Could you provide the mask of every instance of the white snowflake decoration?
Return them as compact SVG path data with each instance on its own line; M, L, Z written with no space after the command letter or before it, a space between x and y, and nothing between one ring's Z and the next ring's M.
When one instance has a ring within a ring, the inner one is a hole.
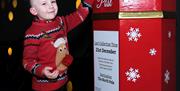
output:
M170 79L170 73L167 69L165 73L164 72L165 79L164 80L166 84L167 82L167 85Z
M155 48L151 48L153 49L150 49L149 54L152 56L156 55L157 50L156 52Z
M125 3L129 2L129 0L124 0Z
M127 77L128 82L129 81L137 82L135 81L140 77L138 69L135 69L131 68L125 73Z
M137 39L141 37L141 33L139 33L139 28L136 28L130 27L129 32L126 33L128 37L129 41L133 41L137 42L139 40Z
M172 34L171 31L168 31L168 38L171 38Z
M133 2L132 0L124 0L124 3Z

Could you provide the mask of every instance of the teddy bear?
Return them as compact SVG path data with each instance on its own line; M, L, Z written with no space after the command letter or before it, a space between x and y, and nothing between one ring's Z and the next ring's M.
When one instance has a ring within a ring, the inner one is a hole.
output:
M61 69L60 66L61 63L64 58L68 55L69 55L69 52L66 46L66 40L63 38L58 38L54 43L54 47L57 48L55 62L57 69L60 70Z

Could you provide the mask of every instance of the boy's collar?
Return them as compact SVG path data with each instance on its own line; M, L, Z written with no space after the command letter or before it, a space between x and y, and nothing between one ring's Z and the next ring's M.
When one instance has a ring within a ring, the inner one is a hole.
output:
M34 21L36 22L43 23L49 23L55 20L56 19L48 20L41 20L36 17L35 17Z

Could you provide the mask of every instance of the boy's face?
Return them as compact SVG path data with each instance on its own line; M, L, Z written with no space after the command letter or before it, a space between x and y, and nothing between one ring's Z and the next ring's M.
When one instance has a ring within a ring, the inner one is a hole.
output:
M32 14L36 16L41 20L49 20L54 19L57 13L58 9L57 5L56 0L30 0L31 5L30 12Z

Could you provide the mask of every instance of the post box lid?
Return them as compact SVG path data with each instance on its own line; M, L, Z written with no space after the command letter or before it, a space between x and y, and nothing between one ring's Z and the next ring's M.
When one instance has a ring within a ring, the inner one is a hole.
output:
M175 11L176 9L176 0L94 0L93 9L93 13L99 13L110 12L131 11Z

